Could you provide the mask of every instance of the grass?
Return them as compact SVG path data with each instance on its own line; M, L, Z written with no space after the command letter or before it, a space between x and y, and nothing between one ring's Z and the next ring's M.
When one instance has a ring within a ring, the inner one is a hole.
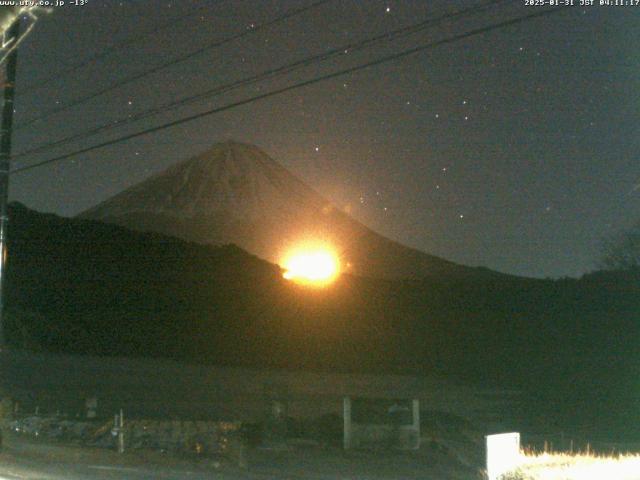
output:
M516 470L502 476L502 480L599 480L603 479L622 480L640 480L640 454L625 454L603 455L585 452L571 454L567 453L523 452L522 463Z

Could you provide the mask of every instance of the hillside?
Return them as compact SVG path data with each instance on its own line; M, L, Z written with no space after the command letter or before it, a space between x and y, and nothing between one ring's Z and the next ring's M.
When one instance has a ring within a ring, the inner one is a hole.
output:
M10 211L7 336L13 345L56 352L108 356L161 357L196 363L343 372L399 372L450 377L485 385L506 385L530 390L528 412L577 421L625 425L630 415L637 417L637 396L640 286L637 276L593 275L582 280L548 281L497 277L489 280L446 278L394 282L344 275L330 287L316 291L284 281L279 268L232 246L209 247L155 234L136 233L117 226L40 214L14 204ZM613 418L624 411L624 418Z

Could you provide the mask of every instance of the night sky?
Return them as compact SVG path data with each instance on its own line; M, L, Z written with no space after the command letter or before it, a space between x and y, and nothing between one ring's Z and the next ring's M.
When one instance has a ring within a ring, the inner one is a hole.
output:
M478 265L520 275L542 277L578 276L596 268L602 239L632 225L640 216L640 6L573 7L561 12L492 31L237 108L12 176L11 197L37 210L72 216L168 166L228 138L257 145L337 205L379 232L408 245L463 264ZM266 0L90 1L85 6L62 6L40 19L19 51L14 146L16 155L25 150L322 52L453 11L487 2L334 0L187 60L27 126L23 124L120 80L220 39L246 31L314 1ZM278 78L245 87L35 155L17 158L14 165L22 166L152 126L473 29L545 9L520 2L503 2L475 16L443 22L423 31L360 51L353 51ZM60 75L72 66L131 36L138 36L121 49L70 74ZM142 36L177 18L169 28Z

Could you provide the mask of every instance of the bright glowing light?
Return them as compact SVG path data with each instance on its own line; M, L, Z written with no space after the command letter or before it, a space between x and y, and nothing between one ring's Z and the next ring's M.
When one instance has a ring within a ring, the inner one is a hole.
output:
M612 455L596 455L589 453L568 454L564 453L526 453L522 458L520 466L513 470L508 478L523 478L539 480L598 480L605 479L628 480L637 480L640 476L640 455L636 454Z
M600 455L589 452L566 453L558 452L538 452L520 448L519 433L509 433L486 436L487 470L487 476L490 480L506 478L513 479L550 480L597 480L609 478L619 480L640 480L640 455L631 453L623 454Z
M283 265L285 269L283 276L286 279L296 281L300 283L315 285L325 285L336 279L339 273L339 262L337 257L331 250L324 248L319 249L304 249L296 251L286 258Z

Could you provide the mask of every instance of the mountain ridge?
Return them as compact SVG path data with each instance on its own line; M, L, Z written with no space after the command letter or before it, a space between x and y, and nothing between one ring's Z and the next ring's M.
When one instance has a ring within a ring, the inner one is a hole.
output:
M379 234L335 207L317 192L257 147L234 140L216 144L205 152L177 163L80 214L78 218L87 218L120 225L139 231L153 231L201 243L215 245L233 243L250 252L273 263L280 263L286 252L302 241L310 239L332 245L339 255L348 272L363 276L394 279L446 275L462 276L507 275L481 267L467 267L403 245Z

